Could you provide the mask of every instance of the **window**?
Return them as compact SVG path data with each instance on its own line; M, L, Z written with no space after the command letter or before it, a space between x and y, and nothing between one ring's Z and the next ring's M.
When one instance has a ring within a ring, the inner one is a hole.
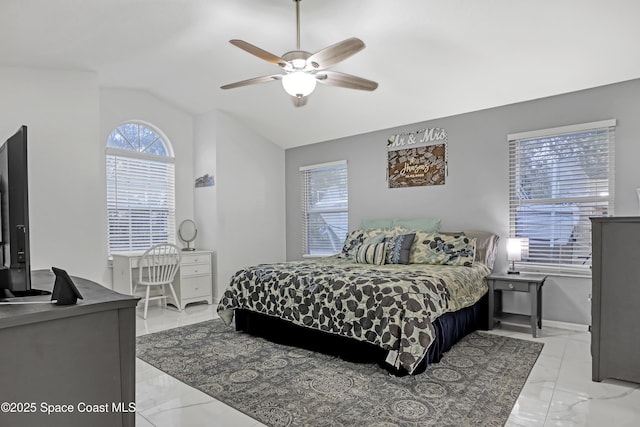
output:
M598 122L509 135L510 211L510 237L523 237L529 240L528 255L526 249L519 267L526 270L552 271L570 274L590 274L591 256L591 226L590 217L614 215L614 151L615 119Z
M348 230L348 206L347 165L345 160L330 163L301 167L302 185L303 245L303 253L307 255L326 255L340 252Z
M141 123L126 123L113 130L108 138L106 152L106 172L108 223L108 234L109 256L114 253L145 250L156 243L175 242L174 158L170 144L156 131Z

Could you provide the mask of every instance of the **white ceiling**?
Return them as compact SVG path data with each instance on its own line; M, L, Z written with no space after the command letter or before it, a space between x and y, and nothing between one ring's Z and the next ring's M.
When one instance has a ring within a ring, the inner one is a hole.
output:
M313 52L349 37L359 37L368 47L331 69L378 81L379 89L370 93L318 84L306 107L295 108L278 81L224 91L219 86L247 78L278 73L280 69L229 44L228 39L239 38L280 56L295 47L295 3L287 0L0 0L0 65L88 70L97 72L101 86L142 89L194 115L217 109L230 113L273 142L286 148L622 81L640 77L640 24L640 2L633 0L304 0L301 4L301 49Z

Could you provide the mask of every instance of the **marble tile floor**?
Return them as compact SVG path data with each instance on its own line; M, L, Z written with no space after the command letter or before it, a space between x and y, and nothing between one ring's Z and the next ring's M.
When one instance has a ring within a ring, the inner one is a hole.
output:
M545 345L519 397L507 422L506 427L535 426L599 426L616 427L640 425L640 384L609 380L598 383L591 381L590 332L545 327L543 322L543 328L538 338L532 338L527 328L502 325L490 332L515 338L541 341ZM136 359L136 390L137 404L136 423L137 427L192 426L251 427L264 426L261 423L162 372L141 360ZM170 307L166 309L151 304L147 320L142 319L142 309L138 308L137 325L137 335L145 334L207 320L217 317L215 305L197 304L188 306L182 313Z

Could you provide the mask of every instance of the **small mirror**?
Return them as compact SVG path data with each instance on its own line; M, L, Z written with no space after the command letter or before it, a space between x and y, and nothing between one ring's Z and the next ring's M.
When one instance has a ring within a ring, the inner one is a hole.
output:
M188 247L181 249L184 251L192 251L196 249L191 247L190 248L190 243L194 241L197 235L197 229L195 224L191 219L183 220L179 226L178 233L180 240L186 243Z

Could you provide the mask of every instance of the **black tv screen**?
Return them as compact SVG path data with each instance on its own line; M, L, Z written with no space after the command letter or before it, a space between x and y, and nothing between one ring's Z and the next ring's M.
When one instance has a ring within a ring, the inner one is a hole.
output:
M0 275L0 289L7 289L15 295L26 294L31 290L29 233L28 184L27 151L27 126L22 126L15 134L8 139L0 149L0 166L1 232L0 239L2 247L2 261Z

